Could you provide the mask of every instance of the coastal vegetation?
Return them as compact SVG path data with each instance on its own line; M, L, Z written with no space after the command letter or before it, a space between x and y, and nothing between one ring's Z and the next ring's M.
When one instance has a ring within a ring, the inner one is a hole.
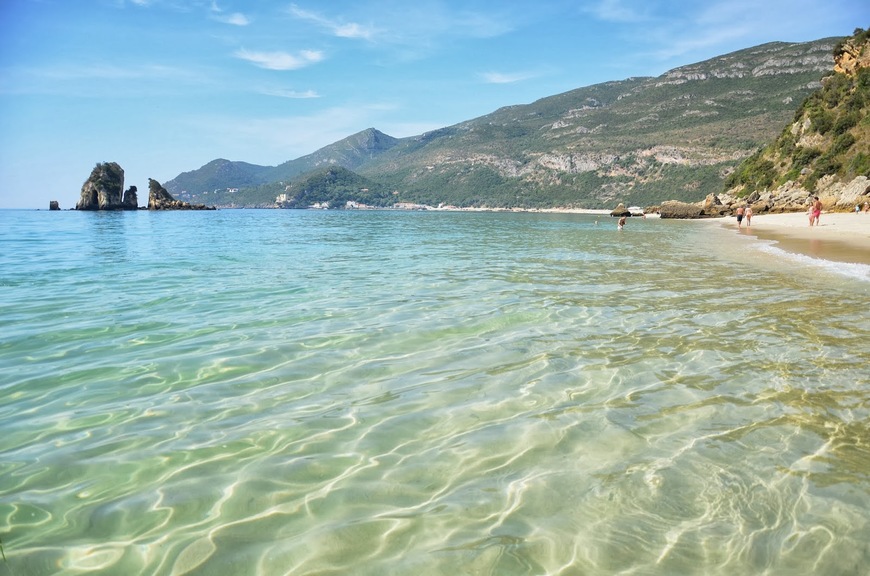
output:
M838 42L834 49L835 69L823 79L821 88L807 97L796 111L792 122L785 127L776 139L745 161L727 178L726 185L740 198L756 191L789 185L797 186L816 194L822 185L834 179L841 182L848 182L859 176L870 177L870 67L866 66L869 56L868 31L857 29L853 37Z

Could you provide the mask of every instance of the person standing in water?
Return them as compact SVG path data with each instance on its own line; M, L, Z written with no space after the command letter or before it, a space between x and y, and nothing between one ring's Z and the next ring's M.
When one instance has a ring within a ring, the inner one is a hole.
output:
M752 215L752 211L751 206L747 204L747 205L744 212L744 217L746 222L747 228L750 227L751 223L750 225Z
M618 224L618 230L623 230L623 228L626 222L626 218L627 217L623 216L619 219Z
M743 206L739 206L736 211L736 216L738 227L739 228L741 228L744 215L744 208Z

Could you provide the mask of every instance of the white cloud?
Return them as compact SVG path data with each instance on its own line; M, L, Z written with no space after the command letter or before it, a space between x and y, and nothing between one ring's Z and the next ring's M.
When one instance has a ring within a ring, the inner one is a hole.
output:
M262 94L270 96L295 99L307 99L320 98L319 94L313 90L308 90L300 92L299 91L283 89L266 89L261 91Z
M249 25L251 21L248 17L241 13L233 13L228 15L224 15L214 16L215 19L221 22L232 25L241 26L245 26Z
M481 76L485 82L493 84L505 84L518 82L530 79L536 77L538 74L527 72L504 73L498 72L486 72L481 74Z
M302 68L321 61L324 59L323 53L315 50L302 50L295 54L291 54L283 51L267 52L250 51L245 49L239 49L234 54L236 57L250 62L262 68L274 70L294 70Z
M376 29L353 22L343 23L331 20L319 14L310 11L304 10L295 5L291 5L288 12L299 19L313 22L327 29L335 36L345 38L371 40L376 33Z

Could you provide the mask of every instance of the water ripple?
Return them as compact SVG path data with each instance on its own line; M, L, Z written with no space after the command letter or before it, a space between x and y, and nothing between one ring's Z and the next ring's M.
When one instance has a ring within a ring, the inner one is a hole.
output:
M0 252L0 455L0 534L8 560L0 574L443 574L452 572L490 574L856 573L870 562L870 400L868 389L870 310L864 285L813 267L814 284L723 232L685 223L645 220L623 233L578 215L222 211L208 215L25 213L13 221L1 210L0 241L16 250Z

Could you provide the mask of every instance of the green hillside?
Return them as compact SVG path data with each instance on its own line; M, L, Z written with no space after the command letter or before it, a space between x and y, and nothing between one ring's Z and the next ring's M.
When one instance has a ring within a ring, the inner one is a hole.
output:
M261 186L271 184L264 189L282 189L291 179L323 167L338 166L352 170L394 146L399 140L370 128L300 158L288 161L277 166L262 166L240 162L232 162L222 159L213 161L197 170L186 172L165 183L166 189L179 198L188 201L227 202L226 206L257 206L274 204L274 196L268 201L263 200ZM247 188L240 193L228 191L237 188Z
M396 139L370 129L304 157L253 174L267 183L282 182L269 190L292 186L302 174L322 166L340 166L368 179L367 188L384 187L396 202L497 207L612 207L618 203L648 205L668 199L695 201L722 190L728 177L742 161L776 138L801 102L821 87L820 79L831 71L837 38L804 43L771 43L672 70L656 78L632 78L581 88L530 103L502 108L488 115L413 137ZM234 194L230 205L263 205L263 187L251 186ZM227 180L224 188L237 187Z
M306 208L318 204L325 208L346 208L349 203L381 207L390 205L394 203L393 195L382 184L371 181L340 166L331 166L312 171L297 178L292 184L284 186L282 191L275 197L280 208Z
M525 105L503 108L492 114L404 142L359 169L361 174L383 180L402 192L403 200L432 203L437 200L460 205L539 207L556 206L611 207L617 203L648 205L667 199L695 201L722 189L726 175L740 162L775 137L792 115L797 104L819 86L818 80L832 68L834 39L804 44L769 44L678 69L657 78L637 78L583 88Z
M726 186L739 198L755 191L777 187L789 182L814 193L822 180L834 178L843 183L861 175L870 177L870 79L870 31L858 29L854 36L836 44L833 55L839 71L834 71L823 79L822 88L809 96L797 110L793 118L774 141L748 159L727 179ZM854 61L854 65L840 65L844 59Z

